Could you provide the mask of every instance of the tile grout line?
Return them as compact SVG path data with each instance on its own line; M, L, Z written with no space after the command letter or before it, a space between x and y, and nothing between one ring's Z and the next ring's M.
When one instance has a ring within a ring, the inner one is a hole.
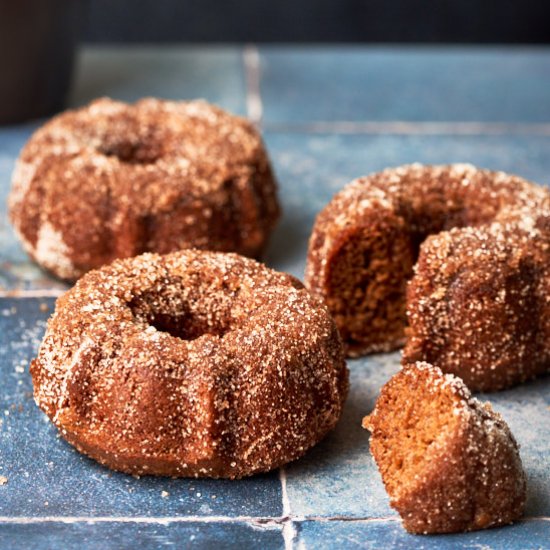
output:
M88 524L93 525L114 523L152 525L161 525L197 523L206 524L216 523L229 524L246 524L258 528L270 529L277 528L281 530L283 538L285 550L291 550L295 548L294 543L298 534L294 520L302 522L309 521L321 523L329 523L333 521L343 521L353 523L378 523L383 522L394 523L399 518L381 518L357 519L344 517L332 518L295 517L287 516L278 518L272 517L237 516L232 517L226 516L195 516L139 517L95 516L58 516L16 517L2 516L0 520L0 526L5 525L33 525L51 523L58 523L68 525Z
M0 290L0 299L3 298L24 299L25 298L57 298L64 294L68 289L55 289L33 290L23 290L16 289L12 290Z
M279 467L279 478L281 485L282 507L282 532L285 550L293 550L294 545L294 541L297 536L297 531L293 521L287 487L287 478L285 466Z
M173 523L211 523L215 522L224 523L249 523L260 527L280 524L279 518L245 516L173 516L159 517L155 516L147 517L138 516L134 517L100 516L52 516L18 517L0 516L0 525L5 524L22 524L56 523L71 524L88 523L92 524L99 523L131 523L167 525Z
M260 58L258 48L254 45L246 45L243 51L243 60L245 72L246 90L246 103L248 116L254 124L261 127L263 114L263 107L260 90Z
M20 517L0 516L0 524L23 524L56 523L74 524L81 523L130 523L153 524L186 523L196 522L201 523L210 523L214 522L225 523L251 523L258 526L280 525L294 521L328 523L339 521L353 523L378 523L382 522L397 523L401 521L400 516L376 517L322 516L286 516L281 518L271 517L241 516L155 516L148 517L136 516L38 516ZM515 524L537 521L550 522L550 517L531 517L518 520Z
M34 516L22 517L0 516L0 524L26 524L49 523L109 523L113 522L128 523L160 524L197 522L202 523L214 522L227 523L252 523L258 525L284 525L295 521L315 521L319 522L344 521L374 522L387 521L391 522L398 519L394 516L379 518L352 518L344 516L327 517L319 516L292 516L288 514L281 517L235 516L116 516Z
M321 133L346 134L414 135L455 135L474 136L478 135L501 136L513 135L550 136L550 123L460 122L421 121L417 122L403 121L324 121L297 123L263 123L264 130L276 133L306 133L317 134Z

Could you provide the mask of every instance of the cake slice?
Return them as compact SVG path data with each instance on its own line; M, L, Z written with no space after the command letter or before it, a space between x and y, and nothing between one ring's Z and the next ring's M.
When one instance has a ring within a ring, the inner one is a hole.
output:
M392 506L401 515L405 529L412 533L446 533L476 530L510 523L522 516L526 498L526 480L520 458L518 445L505 421L488 403L482 403L473 397L462 380L427 363L418 362L406 366L386 383L382 389L373 412L363 420L363 427L371 432L370 449L379 469Z

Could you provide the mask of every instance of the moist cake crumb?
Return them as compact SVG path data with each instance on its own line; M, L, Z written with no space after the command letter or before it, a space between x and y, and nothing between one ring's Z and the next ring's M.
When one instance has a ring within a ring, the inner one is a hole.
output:
M370 449L379 469L392 506L400 513L405 528L412 533L443 533L475 530L510 523L522 517L526 496L526 479L521 462L518 445L504 419L488 404L473 398L470 391L458 377L443 373L438 367L422 362L406 365L384 385L377 400L374 411L363 420L363 427L371 432Z

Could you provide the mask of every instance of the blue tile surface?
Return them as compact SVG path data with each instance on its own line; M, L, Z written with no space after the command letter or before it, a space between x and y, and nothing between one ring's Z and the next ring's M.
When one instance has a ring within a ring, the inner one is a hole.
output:
M0 524L0 548L19 548L27 550L107 550L111 549L124 550L170 548L199 548L217 550L221 548L246 550L251 549L283 549L284 545L280 528L246 524L238 522L232 523L202 523L194 522L153 524L112 522L100 523L69 523L50 522L33 524Z
M550 522L540 520L536 521L526 521L513 526L459 535L419 536L409 535L395 522L345 522L341 521L321 522L306 522L299 524L297 539L302 548L313 548L317 550L327 550L336 548L373 550L387 549L404 550L415 549L432 550L454 550L458 548L466 550L509 550L513 549L532 550L542 550L550 548Z
M368 432L361 427L362 418L372 410L380 388L399 368L399 354L389 354L347 362L350 369L350 392L341 421L335 430L303 459L286 467L286 487L291 513L296 516L317 517L376 518L395 517L396 513L391 508L375 464L369 452Z
M489 48L379 47L301 48L261 47L262 95L264 106L264 120L266 124L292 124L319 121L424 121L550 122L550 48Z
M8 483L0 487L0 517L72 516L163 517L182 516L278 517L282 515L281 487L276 472L239 481L179 479L145 477L138 479L127 475L114 473L81 455L59 437L56 430L34 404L28 366L37 349L44 330L47 317L53 310L53 299L0 299L0 375L3 383L0 388L0 475L8 477Z

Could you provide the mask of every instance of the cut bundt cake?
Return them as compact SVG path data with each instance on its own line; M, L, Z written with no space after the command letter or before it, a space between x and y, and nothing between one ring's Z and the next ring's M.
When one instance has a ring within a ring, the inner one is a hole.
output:
M388 170L352 182L336 195L318 216L310 239L305 278L306 286L326 302L346 343L349 357L394 349L404 344L407 320L406 289L423 243L430 235L441 235L423 248L421 262L437 262L437 243L465 241L451 253L454 269L444 281L440 276L437 292L445 301L453 293L466 309L470 292L485 295L477 304L479 317L498 318L499 296L511 290L505 301L514 304L506 309L516 320L510 318L495 332L490 323L476 322L476 341L484 341L487 354L476 368L501 370L501 365L514 363L516 357L501 358L489 353L489 343L500 337L503 341L495 343L495 351L508 349L513 341L537 340L535 344L519 354L524 362L516 366L520 372L499 374L483 389L495 389L524 379L549 367L550 340L540 335L548 332L549 303L548 298L550 251L549 245L550 191L520 178L500 172L481 170L469 165L427 166L416 164ZM429 284L416 284L410 294L415 303L409 308L411 325L425 324L427 334L433 321L438 328L436 345L444 347L448 339L468 341L473 323L465 316L452 326L425 307L432 291ZM419 345L423 333L413 325L411 334L418 335L406 354L417 360L436 360L434 355L428 355L431 344ZM475 283L484 278L493 282L495 292L485 293L485 287L476 289ZM525 365L532 353L539 353L535 367ZM532 322L528 335L524 333L527 310ZM487 272L478 275L470 271L478 265ZM445 371L448 364L438 359L437 363ZM455 355L454 361L461 365L461 355ZM496 271L505 265L507 270L500 275ZM513 235L505 245L503 235ZM465 368L471 369L471 361L465 360ZM522 297L513 294L521 289ZM416 270L420 278L423 267ZM460 290L453 288L460 282Z
M373 412L363 420L363 426L371 432L370 449L379 469L392 506L399 512L405 528L412 533L445 533L476 530L509 523L522 517L526 496L526 479L522 467L518 446L505 421L490 405L473 398L464 383L458 378L426 363L419 362L405 367L387 382L382 389Z

